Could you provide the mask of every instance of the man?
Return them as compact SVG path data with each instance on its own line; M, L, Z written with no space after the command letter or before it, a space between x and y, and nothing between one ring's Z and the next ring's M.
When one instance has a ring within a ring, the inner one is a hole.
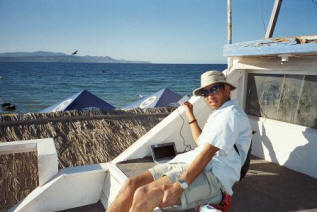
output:
M200 128L193 112L193 105L188 102L184 103L186 114L193 138L197 146L194 150L176 156L173 160L166 164L158 165L138 176L129 179L122 188L112 205L108 208L108 212L141 211L151 211L158 206L163 208L177 206L177 209L184 209L196 207L202 204L211 203L220 203L223 192L227 192L230 196L233 193L232 188L233 184L239 180L241 167L245 160L251 141L251 130L247 115L243 111L234 101L230 100L230 91L236 88L226 81L225 77L222 72L214 71L208 71L201 75L201 87L193 91L194 95L199 96L203 96L206 102L214 111L209 117L203 129ZM239 151L240 155L234 150L234 144L236 144Z

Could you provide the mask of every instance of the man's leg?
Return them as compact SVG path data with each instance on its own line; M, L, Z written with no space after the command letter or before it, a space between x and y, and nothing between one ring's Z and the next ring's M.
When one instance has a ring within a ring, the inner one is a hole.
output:
M139 188L139 187L147 184L153 182L154 178L153 180L152 174L148 171L146 171L146 172L138 176L134 177L128 179L122 187L114 201L107 210L107 212L128 212L131 206L134 194L137 188Z
M166 189L173 184L172 183L168 177L164 176L156 180L137 189L135 193L133 198L133 202L131 207L130 212L152 212L155 207L159 206L163 198L165 189ZM178 202L173 203L173 205L180 205L180 199L176 201Z

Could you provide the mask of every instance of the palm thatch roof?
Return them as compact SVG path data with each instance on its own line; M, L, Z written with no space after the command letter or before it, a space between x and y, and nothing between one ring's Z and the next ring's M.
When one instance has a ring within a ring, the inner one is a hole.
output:
M118 155L153 127L173 110L173 108L156 108L143 110L137 109L126 111L86 111L82 112L72 111L48 113L39 113L19 114L7 116L4 115L0 116L0 142L5 142L53 137L58 154L59 165L59 169L68 167L85 165L110 161ZM5 211L21 200L36 187L38 186L38 180L37 157L35 152L30 153L22 153L0 156L0 194L0 211Z

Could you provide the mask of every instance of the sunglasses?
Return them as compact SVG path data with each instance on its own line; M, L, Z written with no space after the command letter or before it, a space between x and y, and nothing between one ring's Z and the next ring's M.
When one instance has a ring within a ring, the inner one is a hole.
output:
M213 94L217 94L220 90L220 89L224 87L224 85L222 84L218 85L216 85L211 87L208 89L202 89L200 92L200 96L206 97L212 93Z

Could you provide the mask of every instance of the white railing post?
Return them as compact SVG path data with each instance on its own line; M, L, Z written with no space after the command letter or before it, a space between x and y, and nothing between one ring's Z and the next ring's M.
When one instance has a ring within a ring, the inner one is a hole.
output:
M38 160L39 180L39 185L42 186L52 178L58 173L58 158L53 138L47 138L49 139L45 139L37 144Z
M28 152L37 151L38 160L39 186L43 185L55 176L58 172L58 158L53 138L46 138L44 139L39 139L22 141L6 142L0 143L0 155Z

